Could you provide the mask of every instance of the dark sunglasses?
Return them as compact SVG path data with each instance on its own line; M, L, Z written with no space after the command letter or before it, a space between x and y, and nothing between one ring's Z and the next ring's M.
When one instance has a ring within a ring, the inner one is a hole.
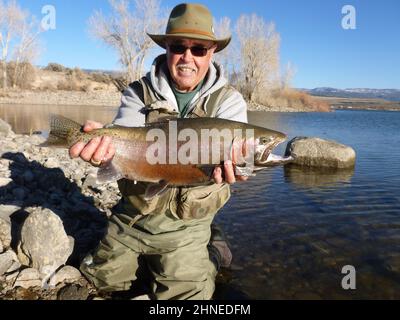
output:
M174 54L184 54L188 48L189 49L190 49L192 55L198 57L202 57L206 56L208 51L210 48L205 47L201 46L186 47L186 46L179 44L171 44L169 45L168 45L170 52Z

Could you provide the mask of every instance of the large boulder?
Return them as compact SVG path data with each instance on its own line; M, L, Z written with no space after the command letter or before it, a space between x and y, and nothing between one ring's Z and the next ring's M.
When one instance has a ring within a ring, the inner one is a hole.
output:
M353 148L330 140L326 140L314 137L296 137L289 142L286 149L285 156L292 156L295 158L292 164L309 167L348 168L352 168L355 164L356 154Z
M18 248L18 257L21 263L39 270L41 278L46 278L51 276L60 266L65 264L73 250L74 239L68 236L65 231L61 219L49 209L44 209L36 208L28 217L25 221L21 230L21 239Z

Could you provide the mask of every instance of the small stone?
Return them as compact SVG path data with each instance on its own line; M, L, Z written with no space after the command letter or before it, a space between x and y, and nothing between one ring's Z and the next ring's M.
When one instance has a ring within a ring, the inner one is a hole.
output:
M80 279L82 275L81 275L80 271L75 268L71 266L65 266L57 272L53 277L52 276L49 283L51 286L55 286L62 282L69 283L71 283Z
M18 275L19 275L20 271L15 271L15 272L8 274L5 279L6 282L10 282L10 283L14 282Z
M87 300L89 293L87 288L79 286L79 285L72 284L65 287L63 287L58 293L58 300Z
M47 168L58 168L60 166L58 160L54 158L49 158L45 161L44 166Z
M7 221L1 218L0 219L0 253L1 253L8 248L9 248L11 241L11 224Z
M19 273L19 274L13 286L14 288L17 287L22 287L26 289L33 287L40 287L42 286L42 282L40 279L39 271L33 268L28 268L23 270Z
M9 274L19 270L21 267L22 266L20 262L18 261L14 261L10 268L8 269L6 273Z
M145 294L143 295L137 296L131 299L132 300L151 300L149 296L150 295Z
M18 260L15 254L12 250L8 250L7 252L0 254L0 276L1 276L12 266L14 261L18 261Z
M13 205L0 205L0 219L10 222L10 216L21 209L21 207Z

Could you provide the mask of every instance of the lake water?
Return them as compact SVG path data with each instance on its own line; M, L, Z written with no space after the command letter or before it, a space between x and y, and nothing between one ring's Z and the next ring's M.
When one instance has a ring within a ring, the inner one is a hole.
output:
M229 239L234 258L232 269L223 273L222 282L228 289L223 295L228 298L235 290L255 299L385 299L400 299L400 112L356 111L338 111L330 113L274 113L252 112L249 116L249 122L284 132L291 138L297 136L314 136L334 140L353 147L357 154L355 170L327 171L313 171L295 168L274 167L259 173L248 181L234 185L232 199L217 216L216 220L221 224ZM48 113L60 113L81 122L88 118L106 123L111 121L116 109L97 107L60 107L0 106L0 117L11 123L17 132L47 130ZM349 265L355 268L355 290L343 290L342 281L347 274L342 274L342 268ZM274 151L278 154L283 154L284 144Z
M229 274L231 285L245 292L249 297L259 299L387 299L400 299L400 112L352 111L339 111L331 113L250 113L250 122L285 132L291 138L295 136L314 136L334 140L353 147L357 154L355 169L335 172L323 172L276 167L260 173L249 182L235 185L232 199L217 218L230 238L234 257L233 271ZM348 271L342 274L342 268L348 264L355 268L356 290L344 290L341 284ZM283 153L285 145L276 151Z

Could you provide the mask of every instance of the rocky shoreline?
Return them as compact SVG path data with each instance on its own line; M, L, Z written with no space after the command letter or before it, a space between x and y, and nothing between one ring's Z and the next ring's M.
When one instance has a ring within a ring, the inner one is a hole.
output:
M120 105L121 93L116 90L101 90L84 92L80 91L68 91L64 90L48 91L20 90L13 90L5 92L0 91L0 104L9 105L17 104L18 105L43 105L66 106L100 106L117 107ZM251 102L253 103L248 103L248 111L255 111L280 112L308 112L313 111L308 108L298 109L300 108L280 107L269 107Z
M70 160L67 150L43 148L37 146L44 141L40 136L15 135L3 121L0 125L0 271L0 299L27 299L31 300L42 299L49 300L78 299L83 300L97 297L95 290L78 271L79 263L86 254L95 247L103 236L107 225L107 218L111 213L111 209L120 199L119 191L116 183L98 186L96 182L97 169L80 160Z

